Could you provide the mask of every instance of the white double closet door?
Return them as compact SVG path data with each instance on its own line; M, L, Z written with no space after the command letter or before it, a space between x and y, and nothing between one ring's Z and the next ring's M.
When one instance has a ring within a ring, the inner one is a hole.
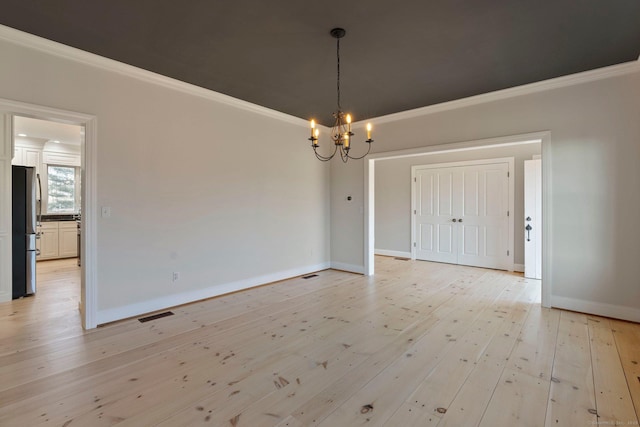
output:
M413 254L415 259L508 270L513 268L512 256L510 252L510 214L509 210L510 184L510 164L506 162L442 167L418 166L413 168Z

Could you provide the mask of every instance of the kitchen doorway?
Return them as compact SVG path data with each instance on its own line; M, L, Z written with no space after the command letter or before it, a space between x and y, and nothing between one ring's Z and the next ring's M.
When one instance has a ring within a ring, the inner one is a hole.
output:
M82 182L82 146L84 142L84 126L63 123L18 115L14 115L11 128L13 152L12 168L21 170L25 167L35 174L34 182L36 191L33 198L35 218L35 265L27 267L29 271L35 269L35 274L29 275L26 295L19 289L13 289L13 298L33 295L40 307L56 304L59 296L64 302L75 301L76 310L80 304L80 262L79 251L81 216ZM16 244L15 227L14 229L13 259L14 263L14 283L16 278L16 260L21 258L20 249ZM13 196L15 201L17 188L14 181ZM64 310L60 308L51 311L58 313ZM15 210L13 216L14 224L16 220ZM60 289L56 293L53 288ZM29 223L34 218L28 218Z
M25 103L0 98L0 114L4 130L0 136L0 153L5 153L0 159L0 168L4 171L12 169L10 163L13 156L13 117L16 116L78 126L84 128L84 142L80 148L80 203L82 215L82 230L80 242L80 253L82 257L82 265L80 269L80 317L82 325L85 329L91 329L96 327L96 273L95 269L96 259L96 253L95 248L97 235L96 231L97 205L96 169L97 135L96 130L97 120L95 116ZM9 178L7 184L3 186L0 195L0 207L11 206L11 178ZM10 249L0 250L0 265L10 265L12 257ZM0 291L3 301L11 301L11 291L4 288L5 276ZM72 237L69 231L67 237ZM7 278L9 287L11 281ZM75 236L77 241L77 230Z

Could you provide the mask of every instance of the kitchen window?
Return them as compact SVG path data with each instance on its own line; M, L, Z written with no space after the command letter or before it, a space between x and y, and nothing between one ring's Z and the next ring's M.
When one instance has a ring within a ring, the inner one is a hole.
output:
M47 165L47 213L74 213L78 211L79 203L79 177L78 168L74 167L65 166Z

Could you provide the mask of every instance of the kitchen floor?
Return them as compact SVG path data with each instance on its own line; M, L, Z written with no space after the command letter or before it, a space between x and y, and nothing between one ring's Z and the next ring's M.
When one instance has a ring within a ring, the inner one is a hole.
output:
M81 269L77 265L77 258L62 259L39 261L36 265L36 295L14 300L10 303L0 305L0 317L4 323L12 324L21 331L19 337L14 337L13 342L17 339L23 341L40 341L44 336L57 335L76 335L82 330L79 310ZM3 328L0 333L0 339L13 334L13 327ZM0 352L4 347L0 345Z

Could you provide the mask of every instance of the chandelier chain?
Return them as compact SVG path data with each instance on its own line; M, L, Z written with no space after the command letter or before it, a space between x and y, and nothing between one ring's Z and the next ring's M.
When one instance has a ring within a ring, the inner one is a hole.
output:
M342 111L341 105L340 90L340 38L337 38L337 50L336 48L337 56L337 100L338 112Z

